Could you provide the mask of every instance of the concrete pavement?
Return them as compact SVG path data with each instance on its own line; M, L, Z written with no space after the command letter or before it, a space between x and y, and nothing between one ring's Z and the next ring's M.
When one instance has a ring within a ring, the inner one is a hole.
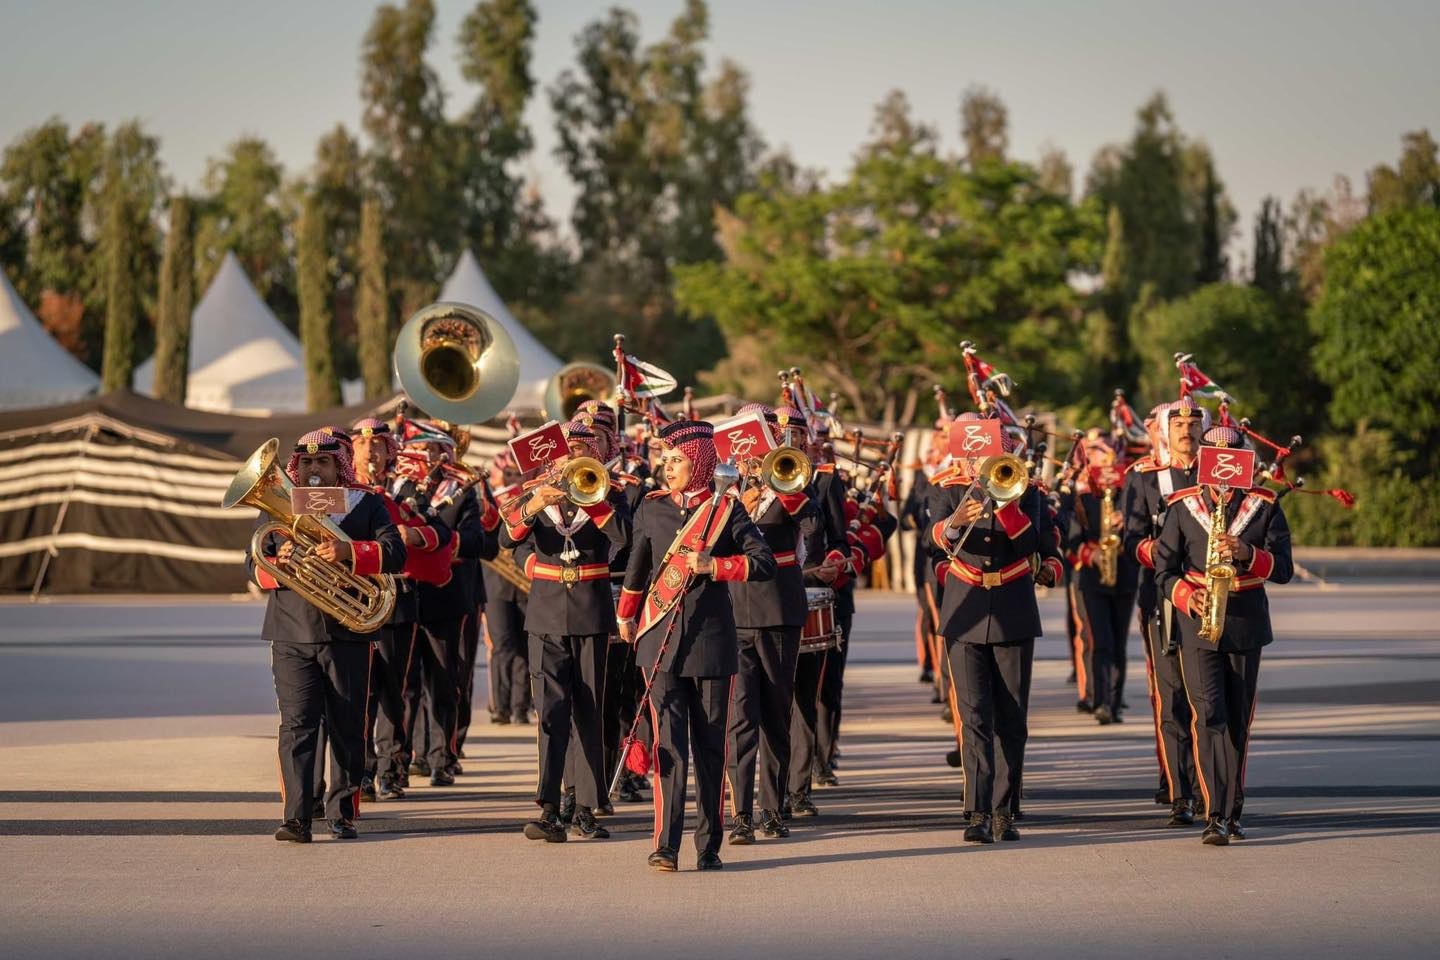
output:
M1440 600L1434 591L1296 587L1273 592L1279 641L1267 651L1247 787L1251 840L1223 849L1202 848L1196 831L1168 830L1150 797L1156 769L1138 645L1132 645L1128 722L1102 729L1075 711L1059 629L1063 606L1048 598L1035 678L1023 842L978 848L959 843L959 777L941 759L954 740L915 678L909 599L863 596L848 682L841 786L817 793L821 817L797 822L791 839L726 850L723 873L696 875L688 843L677 876L650 874L650 804L622 806L609 822L614 839L551 846L526 842L517 831L533 807L534 728L478 726L456 788L415 790L405 802L365 806L360 841L295 847L268 839L277 817L274 703L265 648L246 638L254 605L138 604L63 606L0 630L0 926L7 957L228 957L381 954L625 957L732 957L758 951L789 957L1117 957L1172 950L1216 956L1433 957L1440 929Z

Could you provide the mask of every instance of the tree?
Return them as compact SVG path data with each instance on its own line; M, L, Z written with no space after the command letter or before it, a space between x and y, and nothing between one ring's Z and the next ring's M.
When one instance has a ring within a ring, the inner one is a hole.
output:
M1371 214L1380 214L1413 207L1440 207L1440 147L1426 129L1406 133L1402 139L1402 155L1395 169L1383 164L1373 168L1368 177L1368 207Z
M106 391L131 388L134 365L143 341L149 341L150 330L138 330L142 314L147 314L146 293L154 289L157 237L154 216L166 186L158 161L158 140L145 134L138 122L129 122L118 127L107 144L104 172L95 205L103 218L98 254L105 273L105 327L100 386Z
M972 86L962 95L961 112L961 133L965 151L965 159L972 169L986 162L997 162L1005 160L1008 143L1008 112L998 94L983 87Z
M180 195L170 199L169 224L160 271L153 392L157 398L180 406L185 401L188 378L189 346L194 295L193 204L189 197Z
M1251 284L1274 298L1279 296L1286 283L1286 271L1284 253L1283 226L1279 200L1271 195L1262 200L1260 211L1255 222L1251 277Z
M319 410L340 404L340 388L333 357L333 316L331 310L331 283L327 245L327 229L322 210L313 194L304 200L297 228L297 280L300 314L299 326L307 374L307 401L310 411Z
M387 281L381 205L376 198L366 198L362 208L360 234L360 270L356 306L356 319L360 370L367 400L373 400L388 396L392 388L390 361L391 348Z
M1225 203L1209 152L1203 145L1194 145L1187 153L1187 160L1198 168L1200 185L1198 190L1199 208L1197 219L1199 236L1198 263L1195 280L1199 284L1216 283L1224 278L1227 272L1227 263L1224 250L1234 218L1232 212L1228 217L1223 207Z
M291 252L285 226L295 219L283 189L285 173L265 140L248 135L230 144L222 158L210 160L203 184L208 194L201 203L196 234L197 287L207 288L228 251L234 253L261 297L283 319L295 319L295 296Z
M1041 184L1047 191L1067 197L1072 195L1074 187L1073 182L1074 174L1073 167L1064 152L1053 146L1048 146L1043 149L1039 165L1039 176Z
M1364 421L1393 434L1398 444L1423 453L1415 468L1434 472L1440 459L1440 343L1434 335L1436 315L1440 315L1440 210L1426 206L1371 217L1334 242L1325 253L1323 290L1310 315L1317 341L1315 367L1334 392L1328 412L1334 425L1348 428Z

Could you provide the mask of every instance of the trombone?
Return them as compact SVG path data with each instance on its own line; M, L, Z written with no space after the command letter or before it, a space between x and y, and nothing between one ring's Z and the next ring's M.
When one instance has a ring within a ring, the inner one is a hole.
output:
M1003 453L987 457L980 461L976 476L961 499L962 504L976 488L984 494L983 505L992 503L998 507L1020 498L1029 486L1029 476L1025 463L1013 454ZM978 521L978 517L971 521L955 544L946 551L952 559L959 553Z
M553 465L539 476L525 482L518 493L499 507L502 513L509 512L513 507L530 498L537 487L548 484L557 486L565 492L566 499L579 508L598 504L607 498L611 484L609 471L598 459L591 457L570 458L558 466Z
M809 457L799 449L791 446L783 446L770 450L759 463L759 480L779 495L802 492L809 484L813 476L813 465Z

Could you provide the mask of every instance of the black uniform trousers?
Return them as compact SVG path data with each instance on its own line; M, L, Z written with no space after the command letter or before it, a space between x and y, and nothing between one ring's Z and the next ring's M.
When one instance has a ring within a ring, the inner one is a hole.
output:
M844 677L850 643L851 628L853 623L853 605L846 609L837 604L836 618L842 634L842 645L825 652L825 664L817 699L815 756L819 766L826 770L830 770L838 745L842 708Z
M463 618L459 641L459 655L455 670L457 698L454 743L454 751L457 757L463 753L463 747L471 724L474 695L474 675L478 662L483 608Z
M324 799L325 817L332 819L354 819L358 812L360 786L365 764L365 722L371 643L344 641L305 643L272 641L272 668L280 716L278 740L284 819L311 822L314 803L314 781L322 720L328 734L330 758L329 786Z
M965 813L1014 814L1019 806L1024 751L1028 735L1027 716L1034 655L1034 639L995 644L965 643L947 639L947 656L953 683L952 705L962 745Z
M1168 654L1161 651L1162 639L1153 612L1141 609L1141 631L1147 649L1151 699L1155 722L1158 760L1160 765L1160 789L1168 792L1171 801L1194 799L1195 767L1191 726L1191 713L1185 690L1178 651L1172 648Z
M416 723L411 727L416 755L424 757L432 770L446 767L456 759L453 741L455 735L458 697L456 673L461 651L463 617L423 623L416 639L414 662L419 668L419 684L412 688L410 709Z
M1256 702L1261 649L1230 653L1221 652L1199 640L1183 643L1179 656L1184 685L1192 713L1192 727L1198 784L1207 817L1237 818L1241 816L1244 798L1244 777L1250 729Z
M1113 714L1121 711L1130 617L1135 607L1135 594L1131 592L1108 592L1076 586L1076 598L1079 603L1087 685L1087 698L1093 707L1108 706Z
M697 853L719 852L724 829L723 800L726 761L726 738L733 677L691 677L658 670L650 689L649 705L656 738L654 782L655 846L678 850L683 831L690 754L694 752L697 823L695 837Z
M613 642L608 645L602 710L603 716L604 770L607 776L620 764L620 746L640 710L639 697L643 687L643 677L636 665L636 644ZM637 737L648 744L650 740L644 736L647 723L643 721L637 728Z
M371 659L366 729L374 732L367 745L367 768L375 778L398 777L406 766L408 745L405 687L418 628L415 623L401 623L384 626L375 636L374 655Z
M486 606L484 614L489 663L489 711L495 715L513 717L526 715L531 707L531 697L527 645L524 627L524 611L518 603L511 601L491 601Z
M604 797L601 716L608 638L606 634L590 636L534 635L540 645L540 663L530 665L535 677L535 696L539 719L539 775L536 804L559 806L563 781L574 787L578 806L595 808Z
M758 767L760 809L779 813L788 784L792 707L801 628L780 626L764 628L738 628L739 666L734 685L727 732L728 774L732 814L753 815Z
M790 754L787 789L790 794L808 794L811 787L811 767L817 751L817 728L818 702L828 651L802 653L798 656L795 675L790 737Z

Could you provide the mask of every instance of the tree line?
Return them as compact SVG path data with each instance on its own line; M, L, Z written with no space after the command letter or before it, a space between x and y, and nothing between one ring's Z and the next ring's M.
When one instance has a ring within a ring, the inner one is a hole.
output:
M1305 542L1440 543L1436 312L1440 287L1440 160L1428 131L1405 133L1397 162L1373 167L1360 190L1347 181L1261 202L1247 262L1230 262L1238 217L1205 140L1182 131L1163 93L1142 102L1130 135L1099 151L1082 177L1058 149L1030 159L1011 155L1006 107L997 93L976 86L958 95L958 151L896 90L875 106L872 130L847 170L826 174L768 146L749 118L747 74L733 61L708 59L708 10L703 0L687 0L661 39L645 45L634 13L611 8L576 36L574 63L540 90L530 64L538 17L531 0L482 0L467 13L456 37L465 89L448 102L430 60L437 26L431 0L408 0L376 8L360 50L362 127L325 132L307 170L286 171L262 137L241 136L212 161L195 195L173 191L156 139L138 123L70 126L55 118L15 138L0 158L0 261L50 331L113 387L128 385L135 361L156 354L158 395L183 402L189 312L228 251L235 253L262 297L305 344L312 407L337 402L340 378L361 377L373 398L389 391L389 346L401 320L434 297L462 251L472 249L517 317L562 357L601 359L610 331L625 331L634 350L702 388L769 397L776 367L799 363L856 418L907 426L933 417L932 384L960 388L959 340L970 339L1020 383L1024 399L1082 427L1100 423L1113 388L1125 388L1141 407L1175 396L1174 351L1193 351L1204 370L1237 398L1237 412L1276 434L1304 433L1310 441L1296 460L1315 486L1351 486L1361 497L1353 512L1301 495L1289 500ZM553 108L560 162L578 191L563 232L521 172L535 145L524 112L538 94Z

